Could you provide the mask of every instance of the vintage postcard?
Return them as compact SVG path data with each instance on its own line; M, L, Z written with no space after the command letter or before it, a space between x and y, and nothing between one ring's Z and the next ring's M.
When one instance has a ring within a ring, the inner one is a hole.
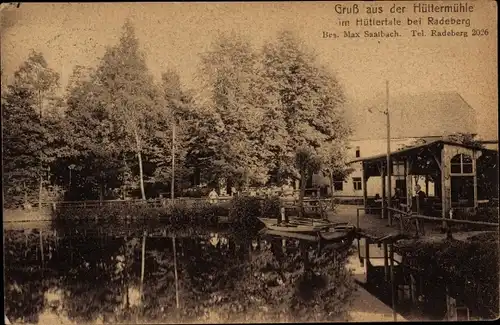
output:
M445 321L497 319L499 312L498 93L497 2L485 1L397 1L245 2L1 3L1 36L2 189L5 323L11 324L252 323Z

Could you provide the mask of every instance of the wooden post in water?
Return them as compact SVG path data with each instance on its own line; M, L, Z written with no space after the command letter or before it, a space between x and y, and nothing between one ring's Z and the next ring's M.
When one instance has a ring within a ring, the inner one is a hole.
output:
M59 245L58 241L58 237L57 230L54 230L54 238L55 248L58 249L58 243Z
M385 241L383 244L384 262L384 276L386 283L389 279L389 264L388 249L388 245Z
M26 248L25 252L25 256L26 258L29 250L28 236L28 234L27 230L24 230L25 238L25 242Z
M365 237L365 267L366 279L366 283L370 282L369 281L370 262L370 252L369 248L370 242L369 238Z
M304 265L304 270L308 271L310 267L308 250L307 243L306 243L302 241L300 243L300 248L303 261Z
M410 274L410 284L411 300L413 304L417 304L418 302L418 291L417 282L414 275L412 274Z
M449 285L446 285L446 295L447 315L447 320L450 321L457 321L457 314L456 310L457 308L456 299L453 298L450 294Z
M44 266L44 257L43 240L43 232L41 228L40 231L40 249L41 257L42 269Z
M176 245L175 235L173 235L172 238L173 251L174 259L174 268L175 286L176 298L176 302L177 316L178 314L180 305L179 302L179 292L178 277L177 264Z
M394 246L395 245L391 244L390 249L390 270L391 290L391 296L393 315L393 321L395 322L397 321L396 304L396 296L397 292L396 291L396 287L394 271Z
M144 231L142 243L141 265L141 269L140 288L140 300L142 306L143 296L143 285L144 281L145 265L145 253L146 243L147 231Z

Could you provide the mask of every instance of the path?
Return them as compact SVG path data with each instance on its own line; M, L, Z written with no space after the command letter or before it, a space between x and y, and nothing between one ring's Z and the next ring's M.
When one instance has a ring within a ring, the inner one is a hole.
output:
M363 230L366 233L376 238L378 238L390 235L395 235L399 233L399 223L395 220L393 220L393 225L389 227L387 218L383 219L378 215L369 214L365 214L363 210L360 210L359 215L359 228ZM357 225L357 209L362 206L348 205L337 205L334 212L330 211L328 213L328 219L333 222L348 222L354 225ZM425 235L441 235L440 223L432 222L431 223L427 222L424 224L421 220L420 227L425 226Z
M386 305L359 285L357 285L357 291L349 313L352 322L393 322L393 312L391 308ZM404 317L399 314L396 314L396 321L407 321Z

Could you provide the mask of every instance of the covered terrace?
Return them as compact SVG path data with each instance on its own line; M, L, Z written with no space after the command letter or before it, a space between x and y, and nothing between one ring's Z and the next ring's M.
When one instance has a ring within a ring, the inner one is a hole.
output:
M362 163L362 178L363 198L365 209L369 209L374 206L391 220L391 214L388 208L389 201L392 208L427 216L447 218L452 210L453 214L459 211L476 211L477 207L484 204L498 207L498 151L486 149L479 146L457 143L440 139L422 144L401 149L390 153L390 169L387 173L387 154L383 154L351 161L351 163ZM370 177L381 177L381 187L382 197L378 200L369 200L367 196L367 182ZM416 199L414 187L417 183L427 196L423 201ZM387 174L391 177L391 192L386 183ZM399 194L388 200L389 192L394 195L397 187ZM434 190L429 194L429 182Z

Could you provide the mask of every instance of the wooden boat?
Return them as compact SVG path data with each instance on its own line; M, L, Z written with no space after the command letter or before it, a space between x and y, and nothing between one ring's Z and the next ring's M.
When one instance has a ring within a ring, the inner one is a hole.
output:
M268 229L277 231L286 232L307 232L305 233L317 232L329 227L333 226L333 224L327 221L317 220L293 219L286 223L283 222L277 225L277 220L273 218L258 218Z
M261 230L260 235L264 235L273 236L281 238L286 238L302 240L319 244L318 248L321 249L325 247L328 247L340 250L346 249L352 245L352 243L356 236L355 227L349 227L337 229L331 229L314 233L290 232L275 230L270 229L266 227Z
M334 227L322 232L317 233L321 239L328 242L334 242L341 241L354 235L355 229L355 227L351 225L341 225L343 226L338 226Z

